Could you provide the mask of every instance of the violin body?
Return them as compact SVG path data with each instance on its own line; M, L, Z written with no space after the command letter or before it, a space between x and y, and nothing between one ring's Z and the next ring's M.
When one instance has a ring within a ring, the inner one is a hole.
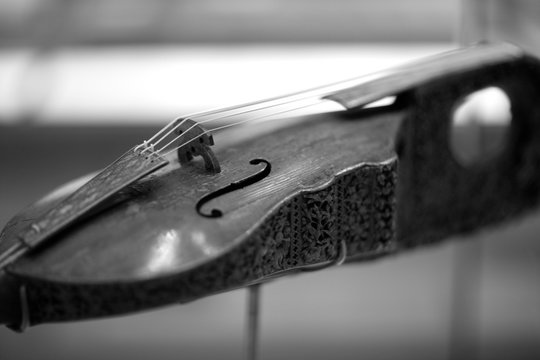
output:
M489 57L482 51L413 66L347 91L337 92L326 97L343 105L347 111L287 118L215 132L213 149L221 171L212 173L202 158L179 162L173 152L164 159L169 163L114 193L107 201L51 236L50 240L0 270L0 303L7 304L0 312L0 322L18 327L22 317L31 325L116 315L189 300L265 281L294 272L317 269L342 261L351 262L372 259L442 240L456 234L465 233L512 218L535 207L540 199L540 105L540 63L513 47L489 48ZM452 112L469 93L491 86L501 87L512 101L512 121L503 150L497 157L469 166L461 165L454 157L449 145ZM86 182L87 178L62 187L23 211L7 224L0 237L0 253L18 241L28 225L28 219L42 218ZM393 105L377 108L363 108L364 104L388 95L396 96Z

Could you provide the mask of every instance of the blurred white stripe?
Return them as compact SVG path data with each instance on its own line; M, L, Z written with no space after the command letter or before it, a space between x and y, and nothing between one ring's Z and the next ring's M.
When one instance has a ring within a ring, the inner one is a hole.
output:
M0 122L13 122L33 111L41 124L63 124L73 122L77 124L123 124L164 123L181 114L269 97L305 89L355 77L449 49L454 45L445 44L345 45L275 45L253 46L242 45L224 46L140 47L86 48L63 50L32 62L32 53L27 50L0 51Z

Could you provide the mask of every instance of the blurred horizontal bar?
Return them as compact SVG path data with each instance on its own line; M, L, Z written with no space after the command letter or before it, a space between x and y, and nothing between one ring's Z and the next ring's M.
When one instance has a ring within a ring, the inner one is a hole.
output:
M360 1L342 0L228 0L128 0L62 0L16 1L0 1L0 46L19 46L24 45L48 47L83 44L130 44L223 43L297 42L420 41L452 41L459 10L459 0L383 0L364 0Z
M143 47L139 46L66 48L50 53L36 52L29 49L16 49L0 51L0 123L7 124L23 123L88 125L123 124L163 124L180 115L211 108L227 106L289 93L356 77L449 49L455 46L450 43L427 44L389 44L385 45L365 44L305 45L211 46Z

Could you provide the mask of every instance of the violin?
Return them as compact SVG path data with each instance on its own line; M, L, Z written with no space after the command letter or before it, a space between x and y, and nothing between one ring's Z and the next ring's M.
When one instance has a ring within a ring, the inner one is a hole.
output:
M261 283L289 274L379 258L430 244L515 218L536 207L540 198L540 110L536 100L540 95L540 62L517 47L507 44L485 44L450 52L368 77L280 97L181 117L129 150L97 174L65 184L11 218L0 235L0 323L20 331L31 325L120 315L171 304L191 301L214 294ZM512 121L501 152L486 161L470 165L459 162L450 148L451 117L455 107L474 91L494 86L504 90L511 102ZM295 117L293 112L330 102L342 109ZM389 106L369 107L380 99L391 99Z

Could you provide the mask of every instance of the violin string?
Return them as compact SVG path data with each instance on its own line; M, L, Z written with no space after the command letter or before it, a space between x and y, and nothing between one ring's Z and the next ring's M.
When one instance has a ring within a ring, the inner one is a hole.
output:
M223 108L217 108L200 112L192 113L182 117L182 121L178 122L178 119L173 120L150 138L136 148L144 147L147 150L153 151L152 147L161 142L179 127L188 119L193 119L213 115L218 115L217 117L201 121L200 124L212 121L219 120L233 116L275 107L316 96L320 98L332 94L341 89L345 88L347 83L356 83L368 80L370 76L363 76L341 81L335 82L331 84L313 88L303 91L292 93L287 95L274 97L261 100ZM151 143L164 132L172 126L174 126L155 143ZM221 114L238 110L242 111L226 115ZM242 110L243 109L256 106L260 106L250 110ZM186 133L197 125L194 125L183 133ZM273 102L278 102L277 104L269 105Z
M293 99L289 97L288 99L283 99L285 100L276 104L263 106L253 109L241 110L246 108L239 108L233 110L240 110L226 115L222 115L208 119L203 120L193 125L187 129L179 136L173 140L173 142L177 140L187 133L191 130L199 125L240 115L243 115L277 107L300 101L306 100L315 96L311 95L309 96L305 96L298 98ZM152 145L156 146L164 140L173 132L177 129L188 119L194 120L193 116L188 116L183 118L183 119L180 123L176 125L169 131L158 140L152 143ZM146 141L149 142L157 135L153 135L154 137ZM274 101L270 101L269 103Z
M239 111L228 115L222 116L216 118L206 119L192 125L164 146L165 147L169 146L171 143L176 141L180 139L190 131L200 125L207 123L232 117L233 116L243 115L264 110L281 106L291 103L309 99L309 97L304 98L292 100L284 102L274 105L270 105L263 107L255 109ZM168 132L164 135L158 140L153 143L152 142L152 146L157 146L161 142L166 139L169 135L184 123L188 118L184 118L178 125L174 127ZM260 117L254 117L256 118L251 118L245 121L252 121L260 119ZM271 113L267 116L278 114L276 113ZM291 110L294 111L295 109Z
M187 145L201 137L211 132L216 131L235 126L248 122L258 120L272 116L278 115L302 109L321 104L321 103L325 101L324 99L317 99L317 101L312 103L277 112L272 113L257 117L253 118L250 118L227 124L215 128L211 130L205 130L200 134L184 143L183 143L164 153L163 152L165 149L180 138L182 134L178 136L172 140L167 144L155 152L162 155L162 156L166 156L175 151Z
M284 98L289 96L284 96L271 99L262 100L255 102L223 108L218 108L206 111L194 113L189 114L181 117L182 119L178 124L174 125L178 119L173 120L167 124L160 130L149 139L145 141L142 145L146 145L148 143L152 143L156 138L173 125L173 128L169 131L153 144L154 146L162 141L184 123L188 119L193 119L199 117L212 115L225 112L233 111L239 109L277 100ZM196 126L193 126L184 132L186 133L190 130ZM216 119L220 119L219 115ZM233 116L234 114L228 115Z
M191 130L195 128L199 125L232 117L233 116L242 115L278 107L296 102L308 100L316 96L314 95L306 95L303 93L304 96L297 98L290 96L285 99L285 97L279 98L284 100L275 104L258 107L254 109L242 110L242 106L232 110L241 110L226 115L222 115L208 119L203 120L191 126L164 146L165 148L185 135ZM188 119L192 119L198 116L187 116L158 140L150 145L155 146L164 140L173 132L177 129ZM317 101L323 101L324 96L332 93L331 91L323 94L317 94ZM243 123L249 121L260 119L262 117L256 117L241 122ZM270 113L268 116L284 113L282 112ZM272 100L270 101L265 101L265 103L270 103L276 100ZM294 107L291 111L297 110ZM303 94L295 94L299 96ZM146 140L147 144L150 140Z
M342 88L347 84L353 82L357 82L367 79L372 76L364 76L366 75L339 81L328 84L311 88L306 90L294 92L289 94L272 97L261 100L253 101L226 107L219 107L198 112L191 113L182 117L192 119L204 116L218 114L224 112L233 111L237 109L259 105L274 101L282 100L309 93L313 93L313 96L325 94L331 94L339 89L329 90L339 86ZM177 120L173 120L168 124L165 127L172 125Z
M318 100L318 101L305 105L299 106L281 111L268 114L252 118L245 119L236 122L223 125L210 130L205 129L202 133L183 143L163 154L165 156L185 146L203 136L212 132L221 130L248 122L262 119L294 111L313 106L320 104L323 100ZM175 138L158 150L156 152L161 155L163 151L173 143L181 138L182 134L181 134ZM193 125L191 128L195 127L197 125Z
M147 140L146 141L147 143L151 143L154 139L160 135L167 129L177 121L177 119L174 120L170 122L150 138ZM171 132L175 130L173 129L165 135L163 136L167 136ZM184 118L181 123L185 122L186 119Z
M181 121L176 125L172 127L169 131L158 140L155 142L151 143L150 147L154 147L158 145L158 144L169 136L182 125L190 118L188 117L183 117ZM186 134L188 132L192 129L196 127L196 124L190 127L180 135ZM146 143L153 141L155 137L159 136L159 131L157 135L156 133L153 137L146 141ZM161 132L162 132L177 120L175 120L160 131ZM147 149L149 148L147 146L143 152Z

